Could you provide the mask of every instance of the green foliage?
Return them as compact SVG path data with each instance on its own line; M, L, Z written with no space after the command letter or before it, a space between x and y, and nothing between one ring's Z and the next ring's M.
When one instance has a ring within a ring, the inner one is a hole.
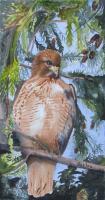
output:
M60 7L66 7L64 6L74 7L76 4L76 6L81 4L84 5L85 1L81 0L52 0L54 1L50 0L37 0L37 4L38 4L44 7L48 10L49 10L53 11L51 10L58 11Z
M8 142L10 153L2 155L0 155L0 175L3 175L11 172L12 174L14 170L18 170L18 168L22 167L24 163L24 161L22 164L22 158L20 154L19 152L19 154L14 152L14 146L12 136L12 131L14 126L13 119L12 115L9 116L9 120L8 127L7 125L4 129L4 135L5 133L8 139Z
M91 20L89 24L90 24L91 28L101 34L102 32L101 26L99 26L98 21L97 19L93 19L95 20Z
M79 91L80 98L82 98L82 101L86 104L88 108L94 112L93 120L94 122L95 123L105 119L105 113L104 109L105 105L105 101L104 84L105 84L104 77L103 78L101 77L93 77L95 78L91 77L90 79L90 77L86 80L87 79L81 80L79 82L77 81L78 93Z
M27 55L28 49L28 32L26 28L25 27L21 33L21 38L22 44L21 47L22 45L22 49Z
M104 199L105 191L105 179L104 172L100 172L91 170L86 171L77 169L77 168L68 167L68 168L59 173L59 182L57 181L54 188L56 193L60 197L60 196L64 198L61 199L65 200L65 195L67 200L70 198L73 200L77 199L77 195L79 200L79 196L80 198L81 200L90 199L99 199L103 200ZM100 156L99 157L88 159L86 160L89 162L100 164L105 164L105 158ZM58 199L60 199L59 198L55 198Z
M76 152L80 152L79 153L86 156L88 152L87 144L89 144L88 137L88 136L85 130L86 126L85 128L86 124L85 126L85 116L83 116L83 115L78 107L77 108L77 118L75 127L75 131L74 135L75 133L76 147Z
M66 7L62 9L60 9L59 16L60 16L62 20L67 20L67 42L70 46L72 43L72 24L74 24L76 28L78 36L78 42L80 38L80 33L79 29L80 27L79 23L79 19L77 15L78 12L80 8L82 8L85 4L86 2L81 1L79 5L79 1L76 1L76 6L74 1L73 8L72 6Z
M6 22L6 28L10 28L11 26L11 28L17 26L18 31L21 31L23 28L28 26L33 14L32 7L28 7L25 5L21 3L17 3L17 4L12 3L11 6L13 11L12 14L9 15Z
M12 95L13 96L15 92L15 85L18 83L19 79L19 72L18 61L14 59L13 63L9 66L5 67L0 77L0 84L1 82L0 87L0 94L2 97L2 98L6 96L8 93L9 91L11 96Z
M12 4L12 7L15 12L9 15L6 23L6 28L15 28L15 29L12 41L10 50L9 55L10 63L11 65L16 56L16 53L17 43L20 38L21 35L21 41L23 50L25 49L26 53L27 51L27 47L28 35L28 31L27 27L28 28L30 23L32 19L32 17L35 11L32 10L32 7L29 7L29 9L26 5L19 3L17 4Z
M19 167L19 161L21 164L21 157L17 156L19 157L17 158L14 156L13 158L13 152L11 152L11 153L6 155L2 155L0 158L0 175L4 175L8 173L12 172L17 169L19 169L17 168L22 166L20 165Z

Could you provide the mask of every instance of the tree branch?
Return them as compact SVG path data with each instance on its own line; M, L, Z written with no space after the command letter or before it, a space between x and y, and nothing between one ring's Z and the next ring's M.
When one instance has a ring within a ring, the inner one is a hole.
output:
M21 66L28 69L32 69L32 67L28 65L21 63L20 62L20 66Z
M100 164L95 164L84 161L75 160L64 157L65 156L58 155L51 153L47 153L40 150L33 150L29 148L23 147L21 147L27 149L29 153L26 157L22 162L22 164L28 160L28 159L31 155L36 157L40 159L51 160L61 164L66 165L73 167L87 169L89 170L90 168L90 170L99 171L105 172L105 166L99 165ZM18 148L18 150L21 148L16 147L17 150Z
M46 153L45 151L39 150L34 150L30 148L32 147L28 147L22 146L22 147L23 150L27 150L28 154L24 160L22 161L25 162L26 162L30 155L32 155L38 158L42 159L46 159L54 161L57 163L59 163L70 166L75 167L94 170L97 171L101 171L105 172L105 166L99 165L100 164L95 164L84 161L75 160L64 157L65 156L57 155L56 154L49 152L51 153ZM37 140L34 138L30 136L26 135L22 134L24 133L18 132L14 130L14 133L16 133L32 141L38 142L38 138ZM20 146L19 148L17 147L18 150L20 150ZM43 144L41 144L42 146L43 148Z
M87 75L82 75L82 74L78 76L72 75L73 74L69 75L71 74L68 75L65 73L60 72L60 76L62 76L62 77L71 79L75 80L76 79L81 80L85 80L86 79L92 81L93 79L94 78L88 75L86 76ZM21 63L20 62L20 66L22 66L23 67L31 70L33 68L31 66Z

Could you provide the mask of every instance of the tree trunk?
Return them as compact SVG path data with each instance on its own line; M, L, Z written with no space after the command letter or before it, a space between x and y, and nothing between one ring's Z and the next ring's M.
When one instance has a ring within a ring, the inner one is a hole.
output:
M2 102L0 100L0 154L7 153L9 152L9 147L7 138L5 134L4 135L5 121L5 107L4 107Z

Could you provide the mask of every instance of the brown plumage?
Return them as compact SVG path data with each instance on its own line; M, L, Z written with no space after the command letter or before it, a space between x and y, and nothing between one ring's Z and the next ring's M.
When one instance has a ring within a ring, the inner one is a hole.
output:
M75 92L73 86L65 83L59 78L60 56L57 52L53 50L48 49L39 53L34 59L32 65L32 75L30 79L26 81L22 87L18 96L14 104L14 119L17 127L20 131L26 135L29 135L37 139L40 142L35 143L26 139L21 138L21 146L29 147L36 150L42 150L48 152L52 152L56 154L62 154L65 149L71 133L72 131L76 115L75 96ZM52 193L53 189L53 176L56 164L55 162L47 160L36 159L36 158L31 156L27 162L28 168L28 194L37 197L43 196L48 193ZM24 152L27 154L28 150Z

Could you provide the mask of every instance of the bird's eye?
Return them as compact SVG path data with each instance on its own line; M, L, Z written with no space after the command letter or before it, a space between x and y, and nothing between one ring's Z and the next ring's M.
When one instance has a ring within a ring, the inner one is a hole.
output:
M52 61L48 60L45 62L49 65L53 65Z

